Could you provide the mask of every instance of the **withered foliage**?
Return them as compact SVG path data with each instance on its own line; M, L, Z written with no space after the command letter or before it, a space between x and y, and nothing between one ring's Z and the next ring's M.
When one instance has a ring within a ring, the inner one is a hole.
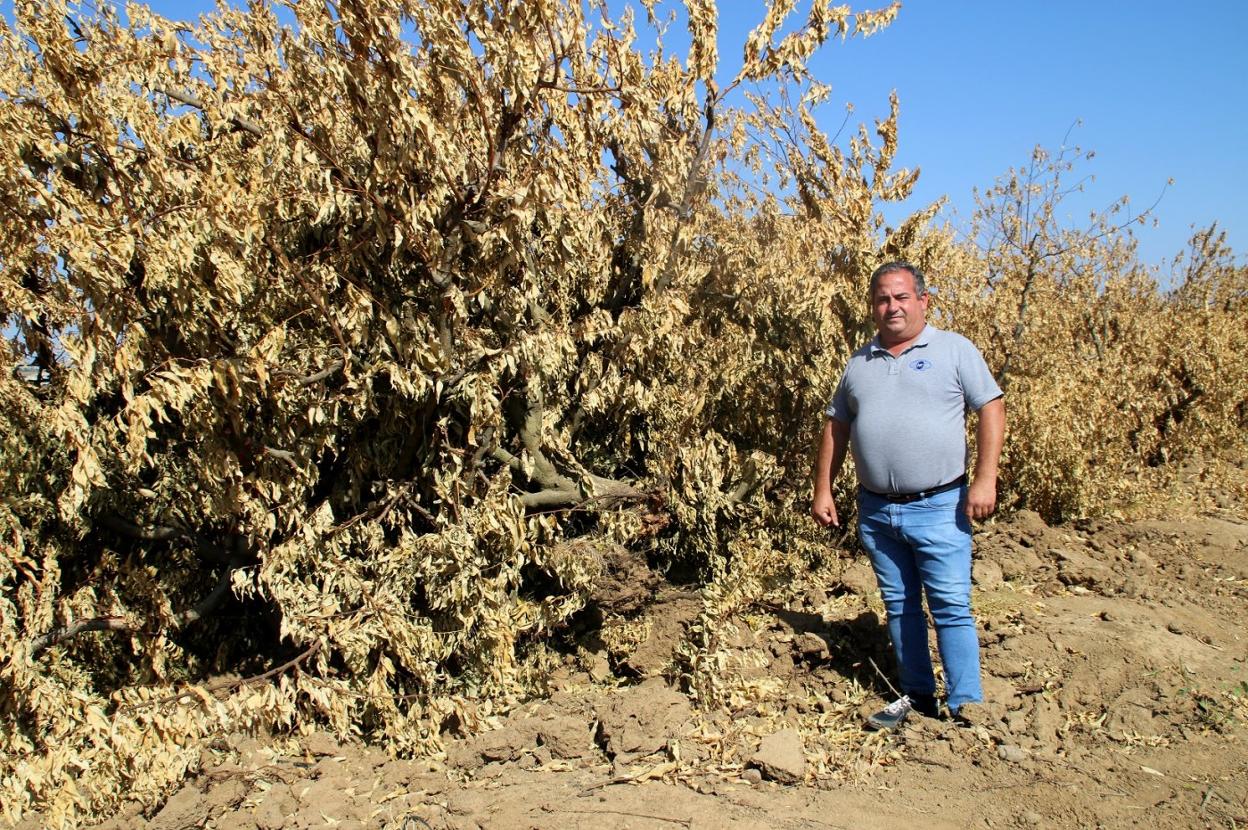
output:
M0 801L9 819L38 808L53 826L108 812L125 797L152 803L195 761L197 740L220 729L297 729L316 722L412 753L437 749L444 723L473 724L536 685L552 661L550 643L605 578L603 551L621 551L702 582L707 609L682 660L688 688L710 706L717 698L715 624L775 580L827 554L805 517L809 457L822 406L849 351L869 334L865 275L883 259L909 257L933 273L942 317L978 341L1009 380L1014 427L1005 472L1009 498L1060 516L1098 510L1122 494L1125 477L1188 454L1243 447L1245 277L1213 233L1196 238L1183 283L1160 294L1115 225L1073 236L1018 206L1044 178L1007 180L985 196L982 250L928 226L936 206L889 230L877 206L906 196L918 172L893 169L897 113L838 147L818 130L811 110L828 97L804 63L824 41L882 29L898 9L856 13L816 1L803 23L788 2L773 3L746 45L744 68L723 91L716 86L716 8L710 0L687 0L688 56L674 55L596 2L473 0L310 2L220 12L191 25L163 20L138 6L85 13L62 2L17 2L14 25L0 28L1 299L6 370L0 380L0 716Z

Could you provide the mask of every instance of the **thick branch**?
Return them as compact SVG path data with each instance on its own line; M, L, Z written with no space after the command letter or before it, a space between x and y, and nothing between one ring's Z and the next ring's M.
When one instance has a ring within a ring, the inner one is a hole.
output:
M544 509L570 506L578 504L584 500L579 488L572 488L547 489L531 493L525 493L520 496L521 501L527 509Z
M1033 237L1028 246L1029 257L1027 274L1021 294L1018 309L1018 318L1012 332L1012 342L1007 348L1000 375L1000 386L1005 391L1009 385L1011 364L1017 350L1021 344L1026 327L1026 319L1031 294L1037 277L1038 259L1034 250L1038 236Z
M51 646L63 641L91 631L133 631L138 629L126 619L121 617L101 617L83 621L55 629L31 641L31 655L34 656Z
M650 498L648 494L624 482L587 473L580 484L554 470L552 475L543 477L536 468L531 478L543 488L536 492L522 493L520 499L527 509L566 507L592 502L644 501ZM515 473L524 474L523 460L500 447L494 447L490 452L491 456L505 464Z
M628 501L636 502L650 500L650 495L624 482L589 474L580 486L546 488L534 493L525 493L520 496L522 503L529 509L568 507L592 503L605 506Z
M93 631L110 631L140 633L144 631L142 627L124 618L111 616L85 620L55 629L30 641L30 652L32 657L52 646L81 634ZM169 628L175 631L201 619L214 611L222 603L229 592L235 567L225 569L213 590L199 602L173 617Z
M741 503L753 492L758 488L759 482L757 465L752 458L745 462L742 481L729 493L729 499L734 504Z
M544 417L544 397L539 380L528 383L528 395L527 406L518 430L521 441L534 463L534 476L536 481L546 487L555 487L561 489L575 486L573 481L560 474L541 449L542 428Z

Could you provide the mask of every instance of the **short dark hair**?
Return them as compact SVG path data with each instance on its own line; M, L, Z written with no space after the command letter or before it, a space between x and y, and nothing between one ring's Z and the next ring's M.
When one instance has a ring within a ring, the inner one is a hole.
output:
M912 275L915 284L916 294L920 297L928 293L924 275L919 268L905 261L890 261L880 266L872 273L869 284L869 297L873 298L879 279L885 275L892 273L904 271Z

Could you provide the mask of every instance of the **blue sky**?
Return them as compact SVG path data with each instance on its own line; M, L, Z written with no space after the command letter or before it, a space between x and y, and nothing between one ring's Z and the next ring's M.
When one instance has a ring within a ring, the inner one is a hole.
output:
M1058 148L1071 125L1080 121L1068 140L1097 154L1079 169L1096 177L1083 196L1071 202L1073 221L1086 220L1086 213L1126 194L1137 212L1152 204L1170 178L1174 179L1154 213L1160 225L1136 227L1142 259L1153 264L1174 256L1190 237L1190 226L1218 222L1238 252L1248 247L1248 142L1244 133L1248 122L1248 3L1226 0L1180 4L1150 0L1026 0L957 0L908 0L894 25L870 39L829 45L812 64L816 75L834 87L833 102L853 101L857 120L869 122L887 114L887 93L896 88L901 101L899 164L923 169L912 201L916 209L944 194L962 215L973 210L972 186L983 188L1012 166L1024 166L1034 145ZM844 116L831 110L824 117L825 128Z
M870 39L828 43L811 64L818 79L833 86L833 96L820 115L824 128L834 133L844 118L844 103L854 103L851 125L887 115L889 90L897 89L901 102L899 165L923 170L913 197L889 217L916 210L945 194L950 198L952 222L970 216L972 187L986 187L1010 167L1025 165L1036 143L1056 150L1070 130L1070 142L1097 154L1079 170L1095 177L1083 195L1069 202L1072 223L1126 194L1140 211L1166 191L1154 214L1160 226L1136 226L1142 259L1158 264L1180 251L1192 228L1217 220L1239 252L1248 247L1248 143L1244 135L1248 120L1248 4L1240 0L1208 0L1184 4L1144 0L906 0L895 24ZM721 74L729 78L738 66L746 33L763 17L762 0L719 0ZM152 7L169 17L192 17L212 6L202 0L157 0ZM855 9L887 5L885 0L852 4ZM810 0L798 0L798 15L804 17ZM612 7L621 7L637 0L613 0Z

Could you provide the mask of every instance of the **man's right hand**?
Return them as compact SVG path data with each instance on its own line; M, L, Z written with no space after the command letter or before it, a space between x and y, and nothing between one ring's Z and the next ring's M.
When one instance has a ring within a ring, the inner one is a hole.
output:
M839 520L834 501L830 495L816 495L811 510L811 514L817 523L824 527L839 527Z

